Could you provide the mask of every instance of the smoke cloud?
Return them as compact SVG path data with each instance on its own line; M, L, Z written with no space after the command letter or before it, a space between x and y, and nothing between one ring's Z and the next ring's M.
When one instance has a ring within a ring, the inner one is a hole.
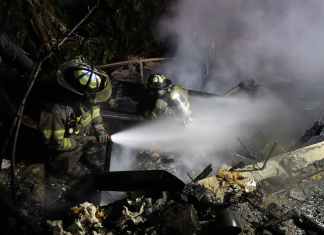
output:
M140 149L144 150L156 148L164 152L175 152L183 154L190 154L209 153L237 143L237 137L243 137L241 133L247 133L258 126L268 122L271 114L277 106L263 100L253 102L247 99L229 98L202 98L192 100L193 110L194 113L192 122L186 126L180 122L173 119L165 119L157 120L131 128L113 135L112 139L115 143L119 143L136 149Z
M253 78L271 93L252 101L247 98L213 98L193 100L194 122L187 128L180 127L167 120L145 124L112 136L113 140L126 146L140 148L152 148L156 145L165 152L176 152L181 154L180 159L190 170L203 163L222 163L224 159L220 157L225 150L237 148L237 138L250 138L258 129L276 139L284 138L292 141L302 134L307 126L323 114L322 101L324 97L324 52L323 48L324 36L324 2L316 0L303 1L289 0L284 1L258 0L179 0L172 7L169 14L161 20L159 30L161 38L169 40L173 46L169 56L174 58L160 69L175 82L187 88L206 91L221 94L241 81Z
M111 156L112 154L111 163L111 169L114 171L120 171L129 170L133 168L136 160L135 158L136 154L136 151L126 147L128 146L121 146L116 143L112 145L112 151Z
M249 78L253 78L259 83L273 89L274 93L278 93L288 102L307 100L311 100L317 105L316 99L323 98L324 79L322 79L324 72L324 55L323 51L324 31L324 2L315 0L305 1L289 0L285 1L257 0L179 0L173 7L170 15L161 20L160 35L164 38L172 38L174 47L170 56L175 59L164 67L163 71L168 74L176 81L188 87L213 92L220 92L234 85L239 81ZM297 102L293 102L296 107L301 105Z
M229 164L234 157L227 154L234 153L239 147L239 139L249 140L269 122L274 121L272 113L282 111L283 107L274 97L265 99L262 97L256 100L251 100L248 96L241 97L223 98L219 97L215 98L193 98L191 101L193 112L193 118L191 123L186 126L172 119L165 119L157 120L128 129L115 134L111 137L113 142L132 149L143 150L154 150L174 156L179 169L185 168L185 171L195 171L205 166L210 163L217 167L225 163ZM184 178L185 172L177 172L180 177Z

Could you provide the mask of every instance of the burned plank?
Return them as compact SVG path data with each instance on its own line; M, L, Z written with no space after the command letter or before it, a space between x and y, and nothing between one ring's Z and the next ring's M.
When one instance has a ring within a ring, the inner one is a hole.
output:
M107 191L165 191L178 192L182 191L185 185L180 179L166 171L160 170L153 170L149 171L120 171L110 172L106 174L100 175L95 176L96 187L100 190Z

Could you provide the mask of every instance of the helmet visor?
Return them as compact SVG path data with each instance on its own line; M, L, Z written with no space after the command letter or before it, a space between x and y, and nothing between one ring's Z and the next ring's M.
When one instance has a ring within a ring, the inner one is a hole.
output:
M77 79L74 79L75 84L79 89L83 90L88 93L96 93L103 90L107 85L107 79L105 76L101 76L93 70L85 68L73 68L70 72L72 76L73 77Z

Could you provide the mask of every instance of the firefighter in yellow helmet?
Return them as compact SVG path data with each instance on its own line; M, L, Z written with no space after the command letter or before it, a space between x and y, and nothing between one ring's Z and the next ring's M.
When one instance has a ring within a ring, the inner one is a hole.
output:
M161 74L153 74L149 76L146 82L146 87L148 91L150 98L148 98L152 101L151 106L147 112L146 111L146 116L154 119L159 117L166 116L173 117L187 123L191 120L191 110L188 91L179 85L173 84L170 79L165 76Z
M45 110L41 114L39 126L45 144L50 153L49 168L57 173L64 172L73 176L78 176L81 172L81 166L80 162L85 156L98 155L97 152L103 152L104 146L110 140L110 136L107 132L105 128L98 103L106 101L111 96L112 88L108 75L89 65L81 59L75 59L62 64L57 71L57 80L58 84L73 96L67 97L64 101L52 104ZM92 167L99 167L94 163Z

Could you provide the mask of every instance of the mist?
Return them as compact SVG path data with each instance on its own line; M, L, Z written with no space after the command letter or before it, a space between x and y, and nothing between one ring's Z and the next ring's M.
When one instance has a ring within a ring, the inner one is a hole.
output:
M277 107L274 103L264 102L264 100L260 100L253 102L247 99L239 98L195 98L192 103L194 113L192 122L185 126L183 123L171 118L163 118L139 125L130 129L116 133L112 137L113 142L137 149L146 150L156 148L163 152L174 152L184 154L191 154L208 153L223 149L232 145L237 142L237 138L242 137L242 133L247 133L257 127L269 121L270 115Z
M324 35L324 2L315 0L304 1L288 0L284 1L262 0L179 0L170 8L170 12L161 19L157 32L162 40L167 40L170 46L169 57L173 58L158 70L167 75L173 82L181 84L186 88L215 93L221 95L242 80L253 79L266 90L267 94L252 100L246 96L221 98L192 99L194 119L190 126L184 128L167 119L147 123L113 135L113 141L130 148L141 149L155 149L165 152L177 152L179 161L190 170L209 163L220 165L227 161L229 157L223 152L239 148L237 138L246 139L251 142L256 141L254 133L261 131L269 141L279 140L281 144L293 143L303 134L306 128L323 115L322 100L324 100L324 53L323 49Z
M178 0L168 15L160 21L159 33L162 38L172 40L170 54L174 59L164 66L161 70L177 82L188 88L220 93L234 85L240 81L253 78L260 84L270 88L286 102L288 106L294 106L298 112L304 110L299 108L306 105L310 109L317 110L320 106L318 100L323 98L324 81L323 77L324 69L324 55L323 51L324 31L324 2L315 0L305 1L288 0L284 1L260 0ZM307 105L302 101L308 101Z
M117 143L114 143L112 146L112 150L111 155L112 155L110 168L115 171L120 171L133 169L133 168L136 161L135 155L136 157L136 151L133 149L126 146L122 146Z
M254 100L247 96L238 96L240 97L224 98L219 97L211 98L192 98L191 102L193 113L192 122L186 126L182 123L174 119L168 118L164 118L145 123L112 135L112 141L124 147L136 150L152 150L173 156L179 168L185 168L188 172L200 169L208 164L213 164L215 168L224 164L228 164L236 157L227 155L235 152L239 147L239 143L238 139L249 140L269 123L274 121L272 114L278 112L284 115L283 106L275 97L264 96ZM184 174L179 172L179 176L183 178Z

